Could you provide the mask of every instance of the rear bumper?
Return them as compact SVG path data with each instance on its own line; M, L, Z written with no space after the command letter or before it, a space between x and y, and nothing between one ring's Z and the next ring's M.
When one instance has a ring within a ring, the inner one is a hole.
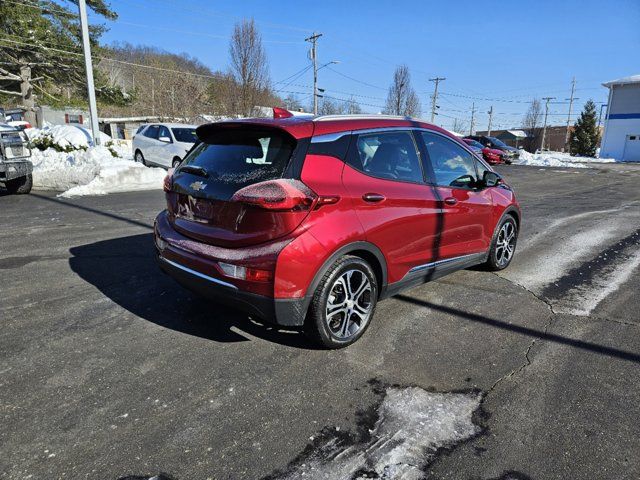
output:
M162 271L176 280L179 284L203 297L246 313L270 323L285 326L299 326L303 325L306 312L305 307L306 303L304 298L279 299L247 291L241 285L233 283L234 279L228 279L217 275L214 265L215 261L208 257L195 254L191 251L183 250L174 243L179 234L168 224L165 211L157 217L154 233L159 265ZM161 243L158 238L162 239Z

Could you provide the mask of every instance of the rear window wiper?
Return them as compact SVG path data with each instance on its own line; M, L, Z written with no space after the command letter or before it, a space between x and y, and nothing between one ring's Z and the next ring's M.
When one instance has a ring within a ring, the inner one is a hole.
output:
M186 165L181 167L180 168L180 172L191 173L191 174L207 178L209 177L209 174L205 168L200 166Z

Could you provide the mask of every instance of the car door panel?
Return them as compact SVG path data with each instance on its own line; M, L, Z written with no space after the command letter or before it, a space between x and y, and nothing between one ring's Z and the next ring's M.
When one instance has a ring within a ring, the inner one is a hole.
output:
M443 211L443 223L440 238L439 259L446 259L476 253L484 252L488 250L492 234L493 203L490 189L478 189L479 184L475 164L477 160L473 154L457 142L439 133L423 131L420 136L420 144L424 151L425 168L440 198Z
M348 155L351 159L343 171L343 183L366 235L366 240L379 247L386 255L389 284L401 280L411 268L428 263L434 260L439 217L441 210L433 188L422 182L401 181L393 178L379 178L375 176L376 172L367 171L358 155L357 135ZM415 149L412 136L409 132L404 132L402 139L406 144ZM402 170L407 174L407 165L398 165ZM390 136L383 141L394 140Z

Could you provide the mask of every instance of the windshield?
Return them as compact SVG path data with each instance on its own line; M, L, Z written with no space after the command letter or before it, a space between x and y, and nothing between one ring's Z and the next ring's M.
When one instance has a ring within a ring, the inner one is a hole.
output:
M171 128L172 131L175 138L176 142L195 143L197 139L195 131L195 128Z
M494 137L487 137L492 143L494 146L503 147L507 147L508 149L508 146L500 140Z
M269 131L225 131L217 132L207 137L205 142L199 143L184 160L176 173L182 175L194 174L190 167L201 167L207 173L204 182L208 185L208 192L221 199L228 198L239 189L255 183L282 178L292 153L295 146L295 141L287 135L279 132Z

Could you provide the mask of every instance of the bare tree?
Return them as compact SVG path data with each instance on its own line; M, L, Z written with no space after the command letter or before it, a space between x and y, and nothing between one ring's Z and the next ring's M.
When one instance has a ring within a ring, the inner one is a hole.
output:
M231 72L238 85L239 90L237 100L237 112L248 116L252 109L259 101L262 94L269 90L268 64L260 33L258 31L253 19L245 19L235 25L230 42L229 51L231 62Z
M353 96L351 96L349 100L345 102L346 106L345 104L344 110L345 110L347 114L353 114L353 115L362 113L362 109L358 102L355 100Z
M465 134L467 133L469 129L468 124L467 122L463 120L458 118L454 118L451 129L456 133Z
M396 68L392 85L390 86L386 102L386 107L384 113L393 115L416 116L420 114L420 103L417 95L411 84L410 74L408 66L401 65Z
M523 128L527 134L527 137L524 141L523 147L528 151L533 152L537 149L542 131L541 122L542 124L542 114L543 108L540 100L534 98L531 102L527 111L523 119Z

